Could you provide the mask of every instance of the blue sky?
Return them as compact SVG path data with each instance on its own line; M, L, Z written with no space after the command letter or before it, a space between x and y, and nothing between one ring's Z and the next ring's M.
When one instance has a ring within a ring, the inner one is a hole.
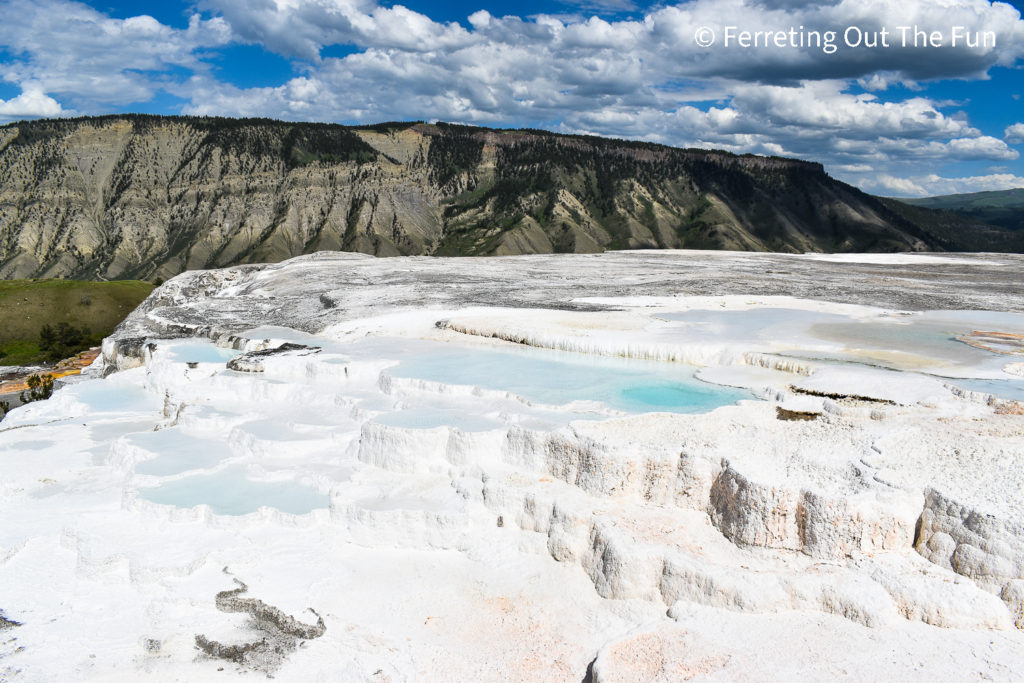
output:
M701 0L679 3L648 3L631 0L526 0L522 2L329 0L199 0L184 2L0 0L0 122L29 118L129 112L266 117L362 124L387 120L444 120L487 126L524 127L650 140L667 144L789 156L821 161L831 174L878 195L920 195L1024 187L1024 27L1019 4L969 0ZM857 36L876 39L874 46L855 45ZM914 27L939 38L916 40ZM835 31L834 50L826 50L828 31Z

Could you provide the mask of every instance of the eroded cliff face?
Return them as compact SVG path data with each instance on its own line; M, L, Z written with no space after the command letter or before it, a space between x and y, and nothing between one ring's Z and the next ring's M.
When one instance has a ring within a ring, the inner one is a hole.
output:
M321 250L346 250L378 255L497 255L562 252L584 253L623 248L718 248L764 251L882 251L940 249L946 246L868 195L827 176L820 165L792 160L668 148L657 145L528 131L498 131L441 124L384 124L370 128L271 121L132 116L20 123L0 128L0 277L165 278L185 270L280 260Z

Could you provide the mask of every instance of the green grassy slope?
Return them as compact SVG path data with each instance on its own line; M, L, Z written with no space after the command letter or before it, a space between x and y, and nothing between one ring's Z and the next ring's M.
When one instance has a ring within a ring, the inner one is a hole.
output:
M964 213L956 211L931 209L911 204L901 199L881 199L890 209L917 225L942 244L945 250L951 251L1024 253L1024 232L985 222Z
M952 211L985 223L1013 230L1024 230L1024 188L1001 191L991 191L930 197L918 199L900 199L905 203L920 207L939 210Z
M0 280L0 365L22 365L41 361L42 356L39 346L40 332L44 324L56 325L65 322L77 328L86 328L89 333L82 348L95 345L112 331L155 287L151 283L136 281L91 282L64 280Z

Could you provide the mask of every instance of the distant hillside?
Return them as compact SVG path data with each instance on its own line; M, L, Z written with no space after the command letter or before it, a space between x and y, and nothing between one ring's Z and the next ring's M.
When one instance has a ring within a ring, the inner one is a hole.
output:
M982 222L1016 231L1024 230L1024 188L1001 191L992 191L931 197L918 199L905 199L901 201L917 206L930 209L951 211L968 216Z
M904 200L888 199L880 200L907 220L920 226L924 230L938 239L943 239L947 244L956 245L954 249L959 251L1024 253L1024 231L1014 231L1006 228L988 224L961 213L950 211L938 211L908 204Z
M472 255L597 251L627 248L698 248L779 251L889 251L962 249L972 241L955 238L972 230L975 222L943 218L954 227L932 230L929 211L917 216L829 177L818 163L533 131L493 130L442 124L398 123L363 127L213 118L112 116L19 123L0 127L0 277L71 277L83 279L166 278L184 270L281 259L318 250L349 250L381 255L415 254Z

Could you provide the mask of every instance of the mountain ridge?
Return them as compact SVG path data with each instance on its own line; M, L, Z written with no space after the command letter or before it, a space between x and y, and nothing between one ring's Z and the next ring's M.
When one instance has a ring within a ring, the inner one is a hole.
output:
M525 253L587 253L626 248L702 248L762 251L938 251L964 249L957 236L971 221L961 221L955 230L929 231L926 223L831 177L815 162L531 130L500 130L441 123L395 122L360 126L250 119L132 115L25 121L0 127L0 277L70 277L90 279L167 278L181 271L283 259L320 250L354 251L378 255L503 255Z
M1024 231L1024 187L1015 189L974 192L918 198L900 199L905 203L925 208L942 211L950 211L992 225L1012 231Z

